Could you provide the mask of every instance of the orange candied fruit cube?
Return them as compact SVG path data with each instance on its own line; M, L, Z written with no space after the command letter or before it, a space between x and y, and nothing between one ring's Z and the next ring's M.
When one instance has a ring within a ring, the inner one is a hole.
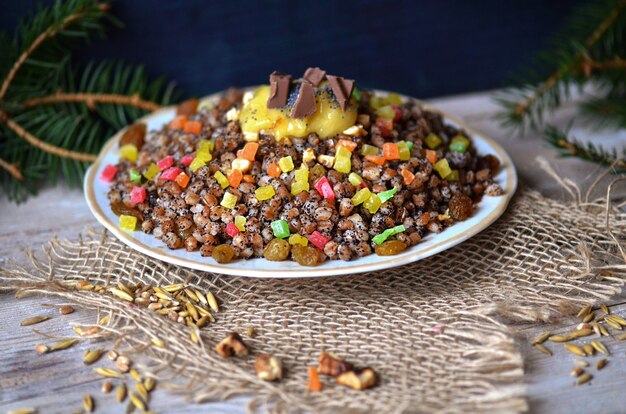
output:
M365 159L373 163L381 166L384 165L385 161L386 161L385 157L381 156L373 155L367 155L366 154Z
M230 173L227 178L230 186L234 188L237 188L241 182L243 178L243 174L240 170L236 169L233 169Z
M190 177L188 176L183 172L182 172L175 178L175 182L182 188L186 188L190 180Z
M200 133L202 128L202 123L198 121L187 121L184 125L184 132L189 133L196 134L196 135Z
M243 176L243 181L247 183L255 183L255 181L254 177L250 174L247 174Z
M279 177L281 173L281 171L278 165L274 163L270 163L267 169L267 173L270 177L275 178Z
M322 390L323 386L319 378L318 372L317 371L315 367L309 367L308 370L309 377L309 381L307 387L307 391L319 392Z
M256 153L259 147L259 144L255 142L249 142L243 147L242 152L242 158L246 159L252 162L255 160Z
M399 149L397 144L395 143L388 142L388 143L383 144L382 148L383 156L388 160L399 160L400 158Z
M415 177L416 176L407 169L403 169L405 170L402 170L401 174L406 185L409 185L414 181Z
M437 155L436 151L430 150L426 150L426 159L433 165L436 163L438 158Z
M352 152L356 149L357 145L358 144L354 142L349 140L344 139L340 139L337 144L338 148L340 146L342 146L351 152Z
M184 128L187 121L187 116L183 115L181 115L176 117L170 122L169 127L172 129L177 130L182 129Z

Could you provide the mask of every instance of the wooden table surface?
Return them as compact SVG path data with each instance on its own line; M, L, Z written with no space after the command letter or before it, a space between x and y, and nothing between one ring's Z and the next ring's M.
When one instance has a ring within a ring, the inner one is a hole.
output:
M0 384L0 413L20 407L38 407L40 413L71 413L81 409L83 393L91 393L97 400L96 412L123 413L125 406L114 403L114 396L100 393L100 379L82 364L82 350L90 345L84 345L42 357L35 354L34 347L42 339L29 328L19 327L19 321L34 314L50 314L54 318L36 327L49 334L61 336L69 334L68 320L93 323L96 314L81 309L70 316L60 318L56 309L41 306L50 303L59 304L57 299L36 297L17 300L10 294L0 294ZM572 355L562 351L549 358L530 346L527 340L548 327L544 326L520 327L519 344L525 358L526 380L531 411L539 413L622 413L626 412L624 388L626 384L626 341L611 343L610 364L589 384L577 387L569 375L573 360ZM0 198L0 265L9 259L24 260L23 248L37 249L54 236L73 238L84 228L98 225L88 210L81 191L58 187L45 190L19 207ZM463 118L472 127L497 139L513 158L522 182L551 197L562 198L567 195L555 181L539 168L535 158L539 155L546 157L559 174L578 183L589 182L599 170L597 166L575 159L557 158L554 151L546 147L539 137L531 135L522 138L499 127L493 116L497 109L487 92L432 100L430 103ZM200 406L185 403L179 396L157 390L152 396L151 409L164 413L245 413L246 397ZM613 132L593 133L594 139L603 139L607 145L625 145L626 134ZM609 303L612 312L626 316L626 296L624 292ZM554 332L570 330L577 322L571 318L549 327ZM562 125L574 109L569 107L553 121ZM593 135L580 128L580 138Z

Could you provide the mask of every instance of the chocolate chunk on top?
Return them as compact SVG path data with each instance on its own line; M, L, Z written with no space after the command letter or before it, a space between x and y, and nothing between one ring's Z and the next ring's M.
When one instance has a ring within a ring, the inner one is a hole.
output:
M342 110L345 111L347 107L350 100L351 95L353 91L355 81L350 79L344 79L346 78L331 75L327 75L326 77L339 104Z
M279 108L284 107L287 103L291 81L291 77L292 76L275 71L270 75L270 92L269 97L267 103L267 108Z
M301 83L298 95L293 107L292 111L290 115L293 118L303 118L312 115L316 110L316 104L314 90L312 85L309 82L305 81Z
M326 75L326 71L323 70L318 67L310 67L304 72L303 78L309 82L315 87L319 86L319 85Z

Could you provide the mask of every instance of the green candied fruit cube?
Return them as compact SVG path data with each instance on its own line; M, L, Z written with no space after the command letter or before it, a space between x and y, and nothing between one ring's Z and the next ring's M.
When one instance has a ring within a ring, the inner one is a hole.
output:
M395 92L391 92L385 99L385 101L390 104L400 105L402 104L402 100L401 96L397 93Z
M366 208L371 214L375 214L378 210L382 204L382 202L380 198L379 198L377 194L371 194L371 195L363 204L364 208Z
M199 157L195 157L189 167L193 172L196 172L198 168L199 168L206 165L205 161L204 161Z
M272 222L271 223L271 227L273 231L275 237L283 239L284 238L286 238L290 236L290 232L288 223L284 220L283 219L279 219Z
M445 179L452 171L447 160L447 159L444 158L436 162L434 166L434 169L439 173L440 177Z
M139 183L141 180L141 174L137 171L133 169L129 170L129 177L130 181L137 183Z
M377 115L384 118L389 119L394 119L396 115L396 113L393 108L389 105L385 105L377 109Z
M237 202L237 196L231 193L227 192L225 192L222 200L219 204L224 207L229 209L233 209L235 206Z
M388 190L378 193L377 194L380 199L383 203L387 201L393 197L397 192L398 191L398 187L394 187L393 189Z
M357 192L352 198L352 203L356 206L366 201L371 197L371 193L369 189L367 188L363 188Z
M145 179L151 180L161 171L155 163L151 163L147 170L146 170L143 175L147 178Z
M449 147L450 151L462 153L466 152L469 146L469 139L461 135L457 135L452 139L450 144Z
M220 185L222 189L228 188L229 184L227 177L221 172L219 171L216 171L214 175L214 177Z
M121 214L119 220L119 225L120 229L128 231L135 231L137 223L137 217Z
M368 144L364 144L361 149L361 155L378 155L379 153L379 148Z
M398 141L397 144L399 152L399 156L401 161L406 161L410 159L410 150L406 142L404 141Z
M425 138L425 142L428 148L432 150L432 149L436 149L439 145L441 145L442 141L441 139L437 134L431 133Z
M459 170L453 170L444 178L448 181L459 181L460 177L460 175Z
M356 102L360 102L361 100L361 91L356 87L354 87L352 94L352 95L356 101Z
M414 145L415 144L411 141L406 141L406 144L410 152L411 150L412 152Z
M355 187L359 188L361 183L363 182L363 180L361 176L356 173L352 172L351 174L350 172L348 179L351 184Z

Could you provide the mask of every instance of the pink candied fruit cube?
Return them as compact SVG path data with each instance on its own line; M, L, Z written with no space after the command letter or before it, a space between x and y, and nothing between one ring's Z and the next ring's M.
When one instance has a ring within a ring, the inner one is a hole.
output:
M130 195L132 204L134 205L145 202L146 197L146 190L144 187L136 186L131 190Z
M168 156L157 162L157 165L160 171L163 171L173 166L173 156Z
M326 237L319 232L318 231L314 231L309 237L309 241L314 245L319 248L319 249L324 250L325 245L330 241L330 239Z
M170 167L161 173L160 179L166 181L170 180L172 181L176 179L178 175L182 173L183 172L181 168L175 167Z
M240 233L240 231L233 222L231 222L227 224L226 229L226 233L232 237L234 238L236 235Z
M181 161L184 166L188 167L192 162L194 158L190 155L186 155L182 157Z
M314 186L319 193L325 198L331 200L329 201L334 201L335 197L335 194L327 178L328 177L323 176L317 180Z
M109 164L107 165L106 165L102 172L100 176L100 179L109 183L113 181L117 173L118 169L115 165Z

